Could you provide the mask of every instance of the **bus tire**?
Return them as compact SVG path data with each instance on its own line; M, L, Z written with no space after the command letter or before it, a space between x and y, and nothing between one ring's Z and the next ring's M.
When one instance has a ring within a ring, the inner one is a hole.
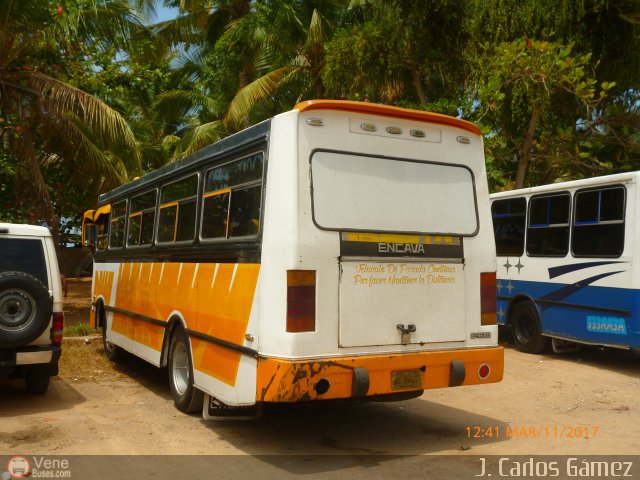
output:
M202 410L203 406L204 396L203 392L194 387L193 380L193 368L188 338L183 328L177 327L172 334L169 346L168 359L168 370L169 384L175 407L183 413L193 413Z
M107 357L110 361L117 362L121 360L123 356L123 352L121 348L114 344L106 340L107 328L107 320L104 305L101 304L98 308L99 324L101 324L103 349Z
M513 340L519 350L526 353L538 354L544 351L548 346L549 342L549 338L542 335L542 329L537 309L534 304L528 301L517 303L511 315L511 327Z
M38 395L46 393L50 384L51 370L50 366L48 364L44 365L39 365L29 368L25 375L25 379L26 389L29 393Z
M38 338L50 323L53 308L52 299L46 286L34 276L22 272L10 271L8 272L0 273L0 346L9 348L27 345Z

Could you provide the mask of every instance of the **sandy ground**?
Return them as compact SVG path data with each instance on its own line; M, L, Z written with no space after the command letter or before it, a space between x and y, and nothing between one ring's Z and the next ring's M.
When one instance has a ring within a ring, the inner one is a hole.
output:
M60 376L54 379L46 396L29 396L20 381L0 380L0 455L32 453L62 455L83 454L130 454L367 455L471 454L476 455L601 454L637 454L640 449L640 362L625 351L589 349L565 355L531 355L521 353L506 345L504 381L497 384L428 391L420 398L398 403L274 406L266 408L262 419L254 421L205 422L198 415L188 416L176 411L171 400L165 372L134 358L114 366L102 356L99 338L88 341L67 339L65 343ZM69 301L88 297L87 282L75 282L85 292L70 292ZM86 319L82 311L74 313Z
M88 323L90 313L91 281L91 277L80 277L78 278L67 278L67 294L64 301L65 325L75 325L79 323Z

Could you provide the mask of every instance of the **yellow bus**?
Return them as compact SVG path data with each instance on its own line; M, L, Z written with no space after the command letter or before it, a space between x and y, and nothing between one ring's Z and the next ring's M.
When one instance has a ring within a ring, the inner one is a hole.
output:
M464 120L438 114L359 102L311 100L100 196L97 209L86 213L83 231L95 247L92 297L94 326L102 329L106 353L113 358L123 349L167 371L176 408L186 413L202 409L205 418L246 414L269 402L292 402L337 399L399 400L419 396L426 389L498 382L503 376L503 349L497 345L495 274L496 260L480 129Z

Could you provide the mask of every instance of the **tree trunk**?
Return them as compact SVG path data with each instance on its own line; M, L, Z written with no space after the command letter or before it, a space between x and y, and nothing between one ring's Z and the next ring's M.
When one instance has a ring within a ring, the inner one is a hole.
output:
M523 145L520 154L520 158L516 177L515 188L518 189L523 187L525 177L531 154L530 150L537 125L541 112L541 107L537 103L533 107L528 129L526 133Z
M50 194L42 173L33 142L30 125L23 125L20 134L20 139L17 146L18 154L18 158L23 158L27 170L29 174L34 194L41 210L42 216L51 230L58 258L60 258L59 250L60 246L60 241L59 220L55 212Z
M421 105L426 105L426 93L424 88L422 76L419 70L415 67L411 67L412 78L412 82L417 96Z
M315 92L315 98L318 99L323 99L324 97L324 89L322 81L319 75L319 74L316 76L314 88Z

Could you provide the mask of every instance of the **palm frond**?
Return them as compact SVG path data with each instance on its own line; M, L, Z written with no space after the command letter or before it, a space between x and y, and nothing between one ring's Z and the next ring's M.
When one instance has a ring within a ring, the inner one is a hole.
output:
M105 145L112 143L123 146L128 149L132 157L131 167L135 171L139 171L141 167L141 157L135 137L125 119L117 112L95 97L70 85L34 71L30 78L32 88L40 93L42 107L46 113L52 114L58 117L62 117L69 112L74 113L100 137Z
M103 49L109 48L113 46L126 50L133 46L133 39L140 35L146 28L128 0L110 0L108 1L97 1L91 2L90 6L68 12L58 17L56 22L49 22L49 28L52 35L70 38L79 38Z
M208 112L209 116L218 116L219 106L212 98L207 96L196 90L172 90L159 95L153 107L160 118L169 121L190 114L195 114L203 110Z
M325 32L325 25L326 21L318 9L314 9L309 27L305 44L305 50L316 49L324 43L326 35Z
M192 45L196 45L200 44L206 40L204 29L208 20L209 12L206 8L200 8L179 15L174 19L158 23L151 26L152 29L162 41L169 45L184 45L188 47Z
M220 140L227 136L228 132L223 121L217 120L215 121L199 125L194 128L188 130L182 138L175 151L174 150L173 160L183 157Z
M264 75L238 91L230 103L224 118L225 123L233 128L237 128L241 125L244 118L252 109L254 105L258 102L266 99L275 92L283 78L290 74L293 67L289 66L284 66Z
M76 177L88 179L94 176L100 179L101 183L109 188L113 188L128 181L128 172L123 160L113 150L97 144L91 139L91 131L87 129L81 118L71 112L68 112L55 122L56 135L65 139L57 153L60 157L73 163Z

